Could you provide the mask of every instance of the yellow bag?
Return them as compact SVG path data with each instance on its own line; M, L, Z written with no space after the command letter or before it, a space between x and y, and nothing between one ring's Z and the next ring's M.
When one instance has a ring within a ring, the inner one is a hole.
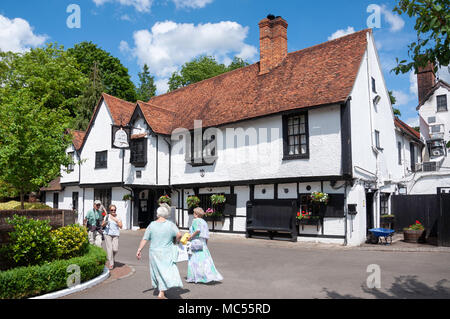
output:
M183 245L186 245L190 236L190 234L189 233L185 233L182 237L180 241Z

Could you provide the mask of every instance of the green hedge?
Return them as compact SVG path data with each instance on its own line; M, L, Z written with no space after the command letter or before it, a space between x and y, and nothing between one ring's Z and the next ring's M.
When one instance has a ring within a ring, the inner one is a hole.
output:
M81 283L99 276L103 271L106 260L106 253L102 248L91 245L89 245L87 254L83 256L65 260L59 260L39 266L20 267L0 272L0 299L19 299L37 296L67 288L67 279L72 273L67 272L67 268L71 265L78 265L80 268Z

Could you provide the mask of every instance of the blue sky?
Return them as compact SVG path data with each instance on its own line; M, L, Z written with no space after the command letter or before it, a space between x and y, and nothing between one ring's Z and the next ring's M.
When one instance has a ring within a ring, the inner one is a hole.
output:
M397 75L388 71L395 66L395 57L407 58L407 45L416 38L413 21L405 16L399 17L391 13L396 1L336 0L301 1L245 0L37 0L2 0L0 6L0 49L20 52L36 46L41 46L46 42L56 42L68 48L82 41L92 41L121 60L128 69L133 81L137 84L139 71L144 63L148 64L157 81L159 94L166 90L168 77L184 63L201 54L214 55L220 62L228 63L236 54L250 62L259 61L259 35L258 22L270 13L281 16L288 22L288 50L291 52L324 42L338 35L367 28L367 20L373 11L367 12L368 5L378 5L381 13L380 28L375 28L374 33L388 89L394 91L403 120L413 125L418 123L415 108L417 101L415 77L411 74ZM72 12L66 13L69 4L77 4L80 9L81 28L69 28L66 21ZM442 72L442 77L448 81L448 72Z

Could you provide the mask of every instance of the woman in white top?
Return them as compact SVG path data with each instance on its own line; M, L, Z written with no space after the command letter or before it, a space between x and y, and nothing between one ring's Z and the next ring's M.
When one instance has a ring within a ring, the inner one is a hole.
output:
M109 213L103 222L103 227L107 226L104 231L106 248L109 264L109 269L113 269L115 261L115 257L118 251L119 247L119 243L120 229L123 227L121 219L117 217L117 209L115 205L109 205Z

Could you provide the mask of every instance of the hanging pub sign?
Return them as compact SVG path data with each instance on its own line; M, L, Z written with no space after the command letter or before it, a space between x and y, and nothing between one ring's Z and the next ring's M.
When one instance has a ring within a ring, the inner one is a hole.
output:
M124 149L128 149L130 146L130 141L131 131L130 127L126 127L117 125L113 125L112 128L112 148Z

